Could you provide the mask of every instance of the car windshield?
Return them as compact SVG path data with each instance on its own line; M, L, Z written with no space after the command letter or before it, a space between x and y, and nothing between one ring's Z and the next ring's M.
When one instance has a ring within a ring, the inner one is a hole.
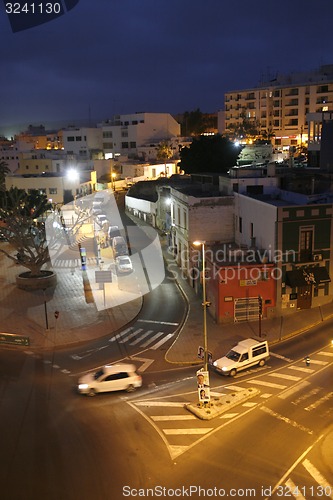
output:
M230 350L227 354L226 356L227 358L232 360L234 361L238 361L240 357L240 354L233 350Z
M94 379L97 380L104 374L104 370L102 369L98 370L94 375Z

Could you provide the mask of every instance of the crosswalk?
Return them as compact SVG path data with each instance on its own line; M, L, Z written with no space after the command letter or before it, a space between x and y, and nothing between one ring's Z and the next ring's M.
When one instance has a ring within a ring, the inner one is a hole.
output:
M174 333L166 333L165 331L147 330L140 328L132 327L128 327L113 337L109 339L109 343L127 344L129 346L135 346L139 348L156 350L160 348L160 347L174 336Z
M186 409L186 405L196 400L197 394L195 390L184 399L179 395L156 399L150 399L140 400L129 403L151 423L167 445L172 460L200 442L212 432L226 423L231 422L258 407L266 412L270 417L282 420L287 424L297 428L299 432L312 435L312 430L307 427L267 408L265 404L273 395L286 400L302 409L304 413L315 412L317 417L327 418L332 415L331 409L333 398L333 392L327 392L321 387L313 386L307 377L320 371L333 362L333 352L329 350L323 350L312 356L310 366L306 366L303 360L271 372L262 372L249 380L244 380L240 377L234 377L232 384L210 389L212 403L222 396L253 387L259 388L260 392L256 397L237 406L215 418L212 426L212 421L203 421L192 415Z

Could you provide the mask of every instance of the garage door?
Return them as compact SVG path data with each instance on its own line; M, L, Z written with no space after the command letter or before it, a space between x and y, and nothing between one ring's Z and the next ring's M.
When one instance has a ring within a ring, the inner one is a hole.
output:
M241 298L235 299L234 304L234 321L236 322L247 321L251 321L258 320L259 312L259 306L258 297L254 297L250 298Z

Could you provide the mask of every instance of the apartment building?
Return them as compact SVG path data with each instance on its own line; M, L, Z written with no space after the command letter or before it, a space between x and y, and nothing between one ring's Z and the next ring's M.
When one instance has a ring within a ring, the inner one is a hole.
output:
M99 124L102 132L103 142L103 149L105 153L114 156L119 154L134 157L138 156L139 152L139 147L152 145L153 150L157 143L180 136L180 126L170 114L166 113L153 113L139 112L133 114L115 115L113 119Z
M243 123L244 118L253 123L260 133L270 137L276 148L286 148L307 143L308 139L308 128L307 113L319 113L333 110L333 65L325 65L314 71L305 73L292 73L288 75L277 75L269 80L261 82L257 87L243 90L233 90L225 94L225 102L224 113L220 113L220 119L224 119L224 132L232 132L234 127Z

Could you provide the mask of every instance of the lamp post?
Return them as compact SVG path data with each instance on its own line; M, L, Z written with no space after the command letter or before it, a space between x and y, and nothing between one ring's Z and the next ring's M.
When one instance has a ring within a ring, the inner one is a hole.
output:
M204 352L204 371L207 372L208 370L208 352L207 329L207 306L210 304L207 302L206 291L206 278L205 271L206 273L205 262L205 241L193 241L193 245L202 247L202 270L203 276L202 280L203 292L203 300L202 304L203 308L203 330Z

